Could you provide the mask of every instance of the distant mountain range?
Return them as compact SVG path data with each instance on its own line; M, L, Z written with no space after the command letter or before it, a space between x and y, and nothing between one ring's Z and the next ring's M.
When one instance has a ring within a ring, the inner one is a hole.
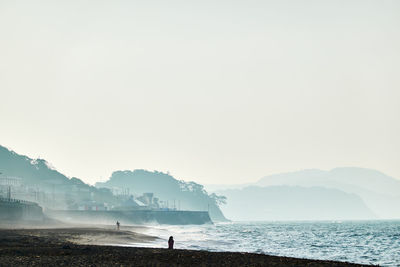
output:
M270 221L295 220L346 220L350 219L354 220L373 219L377 218L358 196L344 192L339 190L320 187L278 186L260 187L254 186L250 186L242 189L232 189L218 192L223 194L227 197L228 203L223 209L225 215L234 220L246 221L251 220L266 220Z
M223 208L224 214L233 219L245 219L244 213L249 215L248 205L255 205L251 200L241 210L236 202L245 202L257 192L258 196L257 206L260 210L266 210L266 213L256 214L246 217L250 219L268 220L276 218L291 219L400 219L400 181L375 170L351 167L352 168L338 168L328 171L313 169L267 176L252 184L234 185L207 185L206 189L226 196L228 204ZM320 208L320 203L325 203L325 209ZM276 196L275 200L270 198L271 194ZM282 207L275 211L277 205ZM298 203L302 203L299 208ZM270 215L275 212L275 216Z

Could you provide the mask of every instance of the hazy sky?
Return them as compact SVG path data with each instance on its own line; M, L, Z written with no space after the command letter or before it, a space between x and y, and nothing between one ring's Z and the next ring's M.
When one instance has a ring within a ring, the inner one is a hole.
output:
M113 170L141 168L169 172L179 179L192 180L202 183L240 183L254 181L268 174L310 168L328 169L340 166L357 166L377 169L400 179L400 1L369 0L261 1L248 0L154 1L29 1L2 0L0 4L0 144L33 158L40 157L46 159L65 175L78 177L90 183L108 178Z

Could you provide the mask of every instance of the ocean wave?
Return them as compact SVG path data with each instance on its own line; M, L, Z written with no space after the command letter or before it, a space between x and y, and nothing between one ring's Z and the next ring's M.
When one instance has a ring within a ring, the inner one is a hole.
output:
M374 264L384 266L400 266L400 221L361 221L359 222L254 222L239 223L235 222L200 226L159 226L149 227L146 233L160 237L160 239L151 244L155 247L166 247L166 241L170 235L174 236L175 248L215 251L228 251L262 253L271 255L328 260L344 261L365 264Z

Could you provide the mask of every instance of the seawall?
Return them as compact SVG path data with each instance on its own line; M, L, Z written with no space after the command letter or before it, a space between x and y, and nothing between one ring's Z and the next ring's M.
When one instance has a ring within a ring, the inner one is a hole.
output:
M171 211L149 210L112 211L93 211L87 210L83 211L79 210L46 210L45 213L48 217L67 222L84 223L91 223L114 224L117 220L123 224L144 224L153 223L175 225L184 225L193 224L198 225L203 224L212 223L208 212L204 211Z
M43 221L43 212L41 207L37 204L32 202L14 199L0 198L0 221L14 222L27 221Z

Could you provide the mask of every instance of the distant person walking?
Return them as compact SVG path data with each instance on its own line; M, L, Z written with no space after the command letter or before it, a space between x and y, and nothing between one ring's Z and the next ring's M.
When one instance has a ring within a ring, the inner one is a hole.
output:
M170 236L168 242L168 249L173 249L174 243L174 241L173 236Z
M116 222L117 230L120 230L120 225L119 221Z

